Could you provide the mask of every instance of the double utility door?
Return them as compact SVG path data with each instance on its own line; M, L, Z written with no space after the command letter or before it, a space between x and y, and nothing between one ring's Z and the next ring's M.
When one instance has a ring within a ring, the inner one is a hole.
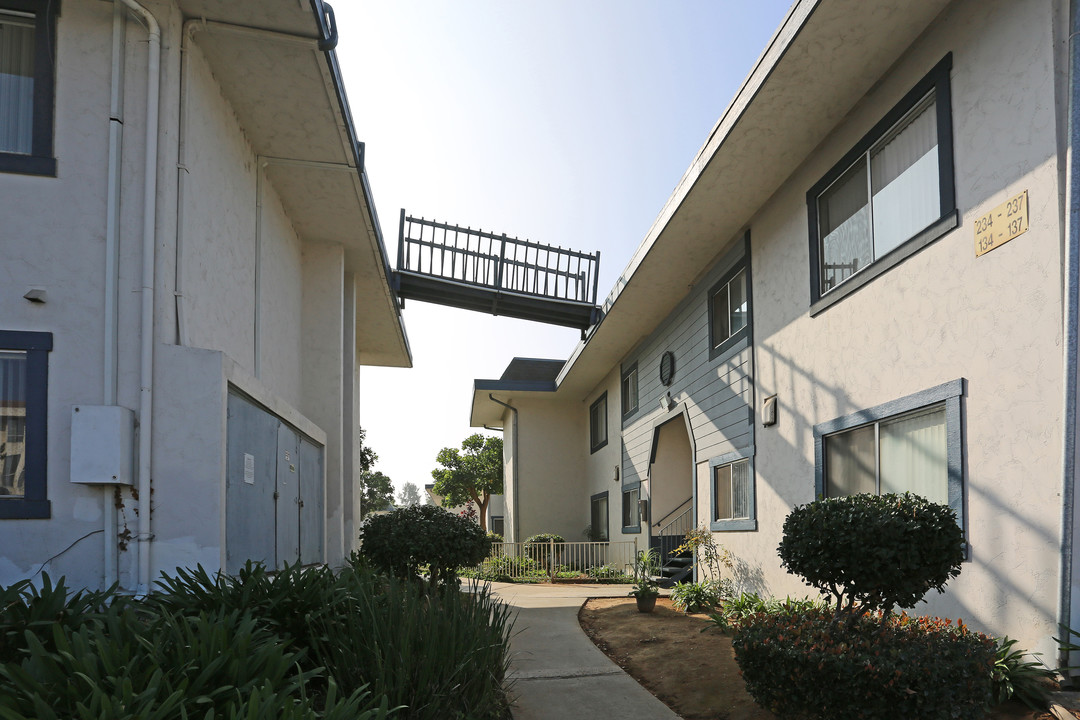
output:
M228 394L226 496L226 573L236 574L248 560L263 562L269 569L299 562L306 564L325 562L325 514L324 449L273 414L235 391Z

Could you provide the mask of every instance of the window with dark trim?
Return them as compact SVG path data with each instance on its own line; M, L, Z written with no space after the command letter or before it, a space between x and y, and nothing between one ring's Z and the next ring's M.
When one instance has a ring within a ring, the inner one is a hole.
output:
M490 532L505 538L505 527L504 516L491 516L490 520L491 522Z
M811 304L829 304L862 285L957 226L953 163L950 80L951 53L912 89L860 142L835 165L807 194L810 245Z
M952 507L963 529L963 490L960 398L963 392L963 379L958 379L922 392L814 426L817 497L833 497L865 492L874 494L911 492Z
M638 367L636 362L628 368L624 369L621 378L621 397L622 417L625 419L637 411L639 404L638 381Z
M752 459L754 451L752 447L727 453L709 460L710 480L711 518L710 529L714 531L744 531L757 529L754 472Z
M54 90L56 41L55 19L59 9L60 0L0 0L0 172L56 176L56 162L53 156Z
M605 446L608 441L607 402L607 394L605 391L590 407L590 453L595 452Z
M622 495L622 533L638 533L641 531L640 494L640 484L634 484L636 485L624 487Z
M752 331L752 297L750 281L749 246L749 230L742 241L742 256L709 291L708 310L710 349L709 360L717 358L742 341L749 339Z
M608 525L609 521L608 492L605 491L591 496L590 503L590 525L589 540L596 542L609 540Z
M48 355L52 348L52 334L39 332L0 331L0 519L21 518L50 518L50 506L47 496L47 428Z

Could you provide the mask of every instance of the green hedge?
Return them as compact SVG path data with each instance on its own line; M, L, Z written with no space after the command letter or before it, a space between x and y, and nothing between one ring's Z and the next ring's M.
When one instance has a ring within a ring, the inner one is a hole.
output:
M867 720L981 720L993 700L992 675L996 645L993 639L938 618L891 617L883 622L880 615L866 615L850 623L837 623L827 609L804 609L799 611L762 613L741 620L732 643L748 690L758 703L782 717L836 718Z

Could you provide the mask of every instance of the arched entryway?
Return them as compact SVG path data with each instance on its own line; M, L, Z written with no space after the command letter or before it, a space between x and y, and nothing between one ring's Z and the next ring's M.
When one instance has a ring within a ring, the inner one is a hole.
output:
M648 479L648 510L649 544L661 553L662 559L666 562L671 551L681 543L687 530L693 527L694 443L685 408L681 408L672 412L654 427Z

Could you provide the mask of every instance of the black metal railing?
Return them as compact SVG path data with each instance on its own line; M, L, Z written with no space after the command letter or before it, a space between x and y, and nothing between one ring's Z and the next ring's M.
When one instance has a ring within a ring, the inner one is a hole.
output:
M600 252L591 254L460 226L409 216L401 210L397 268L399 272L410 272L498 291L592 305L596 304Z

